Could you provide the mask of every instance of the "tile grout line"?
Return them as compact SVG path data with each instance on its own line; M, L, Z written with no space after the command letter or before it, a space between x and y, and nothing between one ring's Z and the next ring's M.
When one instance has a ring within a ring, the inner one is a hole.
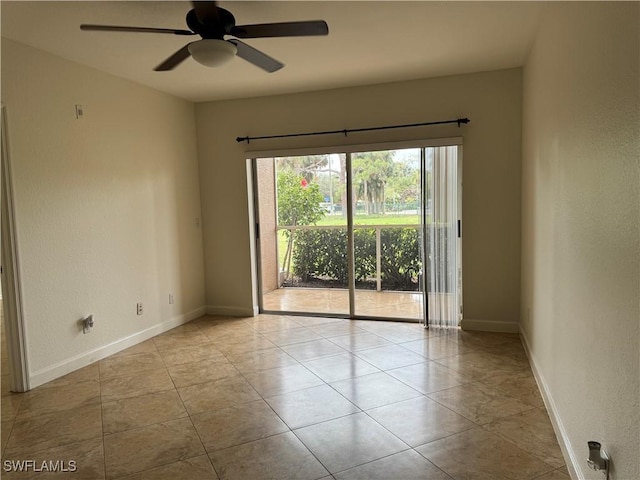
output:
M105 440L104 421L104 417L102 397L102 387L100 382L100 404L101 426L102 433L101 440L103 452L103 458L104 466L103 470L105 480L107 479L107 464Z
M175 384L169 372L165 361L157 347L154 341L153 343L156 352L160 357L165 371L169 377L173 385L173 390L170 389L141 394L131 397L125 397L113 401L127 400L131 398L137 398L149 395L153 395L164 392L175 391L186 413L191 425L199 439L204 452L206 455L206 450L203 445L198 433L181 398L178 393ZM114 480L131 475L140 473L160 467L168 465L176 462L171 462L166 464L158 465L145 469L133 472L129 472L119 477L114 477L113 479L109 479L106 474L107 463L106 460L106 449L104 446L104 441L106 436L104 433L104 418L103 420L103 445L105 457L105 479L110 480ZM111 435L124 433L133 431L140 430L164 423L166 422L155 422L157 423L143 425L110 434ZM180 461L196 457L196 456L178 460ZM170 421L179 420L179 417L178 419L167 420Z
M263 437L259 439L249 441L236 445L228 447L226 448L232 448L262 440L286 433L291 433L304 446L307 451L329 474L334 479L333 474L298 436L293 428L276 412L271 404L267 401L267 397L255 389L251 383L244 375L245 372L240 372L240 374L254 389L261 399L281 422L285 425L288 431ZM323 384L317 386L326 386L330 388L362 412L360 408L347 399L334 389L334 388L313 372L300 361L291 355L279 346L275 346L286 355L292 358L296 363L304 368L310 373L319 379ZM316 387L309 387L287 392L285 392L275 396L285 395ZM352 414L348 414L337 418L342 418ZM317 422L319 423L308 425L311 426L324 422ZM270 369L266 369L261 371L272 370ZM297 429L304 428L305 427L301 427ZM328 357L320 357L324 358Z
M8 436L7 437L7 441L2 450L1 455L1 459L5 461L5 454L8 447L10 438L13 431L14 426L17 419L17 415L14 415L12 419L11 418L11 423ZM1 429L1 424L0 427Z
M365 410L363 411L366 415L378 425L396 438L403 443L408 446L408 449L403 451L411 450L418 454L436 468L445 474L453 479L453 477L444 470L419 453L416 449L418 447L414 447L408 444L380 423L374 418ZM419 391L407 384L389 374L388 374L387 370L391 370L393 369L382 370L381 368L381 372L386 373L390 377L395 379L399 381L408 387L418 392L424 398L428 398L427 395ZM352 468L356 468L360 466L365 465L368 463L371 463L386 457L381 457L381 458L370 461L372 462L367 462L357 466L351 467ZM407 400L400 400L400 401L380 406L378 407L393 405ZM425 362L430 360L425 356ZM394 455L402 452L397 452L388 456ZM399 344L394 342L394 346ZM346 469L341 472L343 472L350 469ZM402 366L397 368L403 368ZM378 408L377 406L372 408ZM416 398L421 398L419 397L413 397ZM340 471L336 473L341 473Z
M230 446L220 450L224 450L227 448L236 448L240 446L259 441L287 433L291 433L304 447L307 451L329 474L333 479L333 476L329 470L304 443L295 433L294 431L273 408L266 399L266 397L262 395L245 376L245 372L239 372L242 377L256 392L262 401L285 426L288 430L288 432L283 432L263 437L236 445ZM317 377L316 375L295 358L290 355L279 346L275 345L275 347L286 355L292 358L297 364L302 366L313 375ZM263 337L265 336L261 333L257 332ZM325 381L318 377L323 383ZM261 371L272 370L270 369L266 369ZM295 392L286 392L290 394ZM300 391L305 389L295 390Z
M289 427L296 437L304 444L304 441L297 435L295 430L300 430L300 429L324 423L360 413L364 414L376 424L382 428L407 447L406 449L372 460L371 461L362 463L337 472L331 472L316 456L316 458L324 467L328 471L333 478L335 475L350 469L359 467L368 463L370 463L405 451L412 450L416 451L409 445L389 430L383 425L378 422L372 417L368 413L367 411L363 409L346 397L340 392L333 387L330 383L325 381L321 378L325 385L332 389L335 392L348 402L354 406L360 411L353 413L349 414L327 420L316 422L318 423L303 426L298 428L294 430ZM374 365L368 362L364 359L357 356L354 352L348 351L346 352L353 356L358 358L368 364L376 368L379 368ZM398 403L405 400L398 401L383 406L392 405ZM386 373L386 371L382 369L379 370L381 371L376 373ZM311 450L305 445L305 447L315 456ZM351 380L358 377L354 377L344 380ZM320 357L323 358L330 358L330 356L326 357ZM310 359L306 361L311 361L315 359ZM393 378L390 374L389 377ZM397 345L395 342L393 345ZM376 348L375 346L371 348ZM419 393L422 395L420 391Z
M212 462L210 457L198 430L193 422L191 415L179 393L178 389L173 378L170 373L169 368L162 354L158 351L161 359L166 370L167 374L171 380L174 387L174 391L180 402L194 431L197 436L203 451L212 467L217 477L220 478L220 477ZM206 333L201 330L198 325L195 325L198 331L200 331L206 338L210 340ZM182 461L200 456L199 454L197 456L185 458L178 461ZM157 345L156 348L157 351Z

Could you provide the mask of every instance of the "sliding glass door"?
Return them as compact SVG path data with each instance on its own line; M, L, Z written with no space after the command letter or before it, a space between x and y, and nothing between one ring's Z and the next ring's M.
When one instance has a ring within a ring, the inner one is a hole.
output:
M261 309L265 311L363 318L396 319L424 322L426 317L439 324L458 325L460 309L459 186L458 146L416 147L388 149L364 149L333 153L315 153L311 155L265 156L254 159L254 182L256 186Z
M258 206L261 298L263 311L287 312L349 316L347 208L346 203L346 154L321 154L316 155L261 158L255 159Z
M351 185L353 196L353 226L355 275L354 294L354 312L355 316L420 320L424 318L423 297L420 280L423 258L421 245L422 233L421 148L384 150L351 153L350 157Z

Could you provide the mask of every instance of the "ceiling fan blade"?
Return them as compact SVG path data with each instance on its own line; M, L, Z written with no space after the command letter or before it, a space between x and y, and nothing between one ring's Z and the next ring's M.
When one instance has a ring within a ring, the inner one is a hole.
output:
M230 39L229 42L237 46L237 56L270 73L273 73L285 66L280 62L260 51L237 39Z
M230 34L239 38L283 37L292 36L311 36L328 35L328 26L326 22L321 19L316 21L303 21L249 25L235 26L230 30Z
M121 26L99 25L83 24L79 26L81 30L90 31L109 31L128 32L151 33L166 33L178 35L196 35L193 31L186 30L159 28L137 27Z
M215 1L193 1L192 3L198 20L201 24L205 24L212 20L217 20L219 17L219 13L218 8Z
M156 71L166 71L171 70L181 63L191 55L188 48L190 44L187 44L168 58L158 66L153 69Z

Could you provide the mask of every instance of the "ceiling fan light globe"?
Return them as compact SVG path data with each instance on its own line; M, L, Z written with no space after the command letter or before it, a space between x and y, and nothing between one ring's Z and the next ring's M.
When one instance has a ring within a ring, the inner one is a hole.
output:
M203 39L189 44L188 49L194 60L203 65L209 67L215 67L226 63L235 57L238 48L233 44L224 40L214 39Z

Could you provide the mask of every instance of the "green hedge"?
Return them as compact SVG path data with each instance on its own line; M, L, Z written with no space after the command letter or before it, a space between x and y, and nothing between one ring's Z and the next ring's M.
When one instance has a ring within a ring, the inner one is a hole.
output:
M320 280L331 281L333 285L346 287L348 282L347 247L347 234L346 229L337 229L299 230L295 232L293 252L294 275L303 283ZM411 291L418 290L422 265L419 248L419 227L404 227L381 229L381 259L382 289L387 290ZM357 229L354 234L355 266L356 283L370 282L375 286L376 264L376 238L375 229ZM449 230L445 227L431 227L436 229L435 233L438 242L445 240ZM446 291L451 291L451 285L446 285Z

